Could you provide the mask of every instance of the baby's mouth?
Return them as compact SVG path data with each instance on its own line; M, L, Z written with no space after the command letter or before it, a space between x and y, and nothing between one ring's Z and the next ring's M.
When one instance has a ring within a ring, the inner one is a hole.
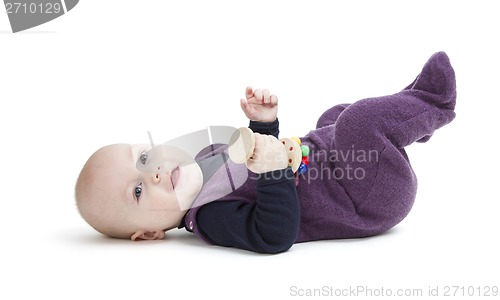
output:
M175 189L176 186L180 176L180 171L179 167L176 167L171 173L171 179L173 188Z

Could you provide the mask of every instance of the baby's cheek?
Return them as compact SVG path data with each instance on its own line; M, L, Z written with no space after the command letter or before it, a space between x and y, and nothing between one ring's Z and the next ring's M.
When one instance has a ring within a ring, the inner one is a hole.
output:
M148 211L152 213L154 212L158 212L167 211L167 207L168 208L166 204L168 200L166 195L162 196L164 197L151 197L148 201L146 205L143 205L147 212Z

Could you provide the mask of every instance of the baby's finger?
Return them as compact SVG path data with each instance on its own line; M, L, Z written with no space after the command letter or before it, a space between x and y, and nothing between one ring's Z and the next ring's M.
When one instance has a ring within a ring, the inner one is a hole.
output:
M273 94L273 95L270 96L270 102L273 106L278 104L278 98L277 96Z
M270 102L270 94L269 90L265 89L262 91L263 95L263 100L265 104L269 104Z
M248 86L245 91L245 96L247 100L248 100L253 97L254 94L253 91L252 87Z
M240 105L242 110L246 113L248 108L248 104L246 100L242 98L240 100Z
M257 105L258 104L262 104L263 98L262 91L259 89L258 89L254 91L254 96L256 100Z

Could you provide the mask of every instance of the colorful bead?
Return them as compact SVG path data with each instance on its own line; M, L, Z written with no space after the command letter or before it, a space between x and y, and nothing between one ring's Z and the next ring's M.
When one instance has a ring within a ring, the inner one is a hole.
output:
M296 141L299 146L301 145L301 140L300 139L296 137L292 137L291 139L295 141L295 143Z
M308 156L310 152L310 148L306 145L302 145L301 148L302 152L302 156Z
M310 153L310 148L306 145L301 145L301 141L300 139L296 137L289 138L297 143L300 147L300 151L302 158L301 157L301 162L296 172L296 175L303 174L308 171L309 162L308 157ZM291 153L294 150L292 145L287 145L288 149ZM291 163L289 160L289 165L291 165Z
M297 171L299 173L297 174L302 174L306 172L307 172L308 168L308 166L303 163L301 163Z

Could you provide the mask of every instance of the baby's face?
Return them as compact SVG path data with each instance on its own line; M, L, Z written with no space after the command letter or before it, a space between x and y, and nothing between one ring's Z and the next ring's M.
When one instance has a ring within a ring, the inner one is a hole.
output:
M201 189L203 180L201 170L194 160L190 163L186 162L186 157L175 155L169 155L171 152L159 150L163 155L161 159L163 164L157 166L150 163L146 172L137 166L150 162L157 163L151 157L153 153L149 145L134 145L120 144L105 147L98 157L104 167L98 170L97 190L105 201L112 202L106 207L107 213L117 216L116 221L125 228L134 231L140 230L151 231L161 230L177 226L185 213ZM95 205L100 206L97 200Z

